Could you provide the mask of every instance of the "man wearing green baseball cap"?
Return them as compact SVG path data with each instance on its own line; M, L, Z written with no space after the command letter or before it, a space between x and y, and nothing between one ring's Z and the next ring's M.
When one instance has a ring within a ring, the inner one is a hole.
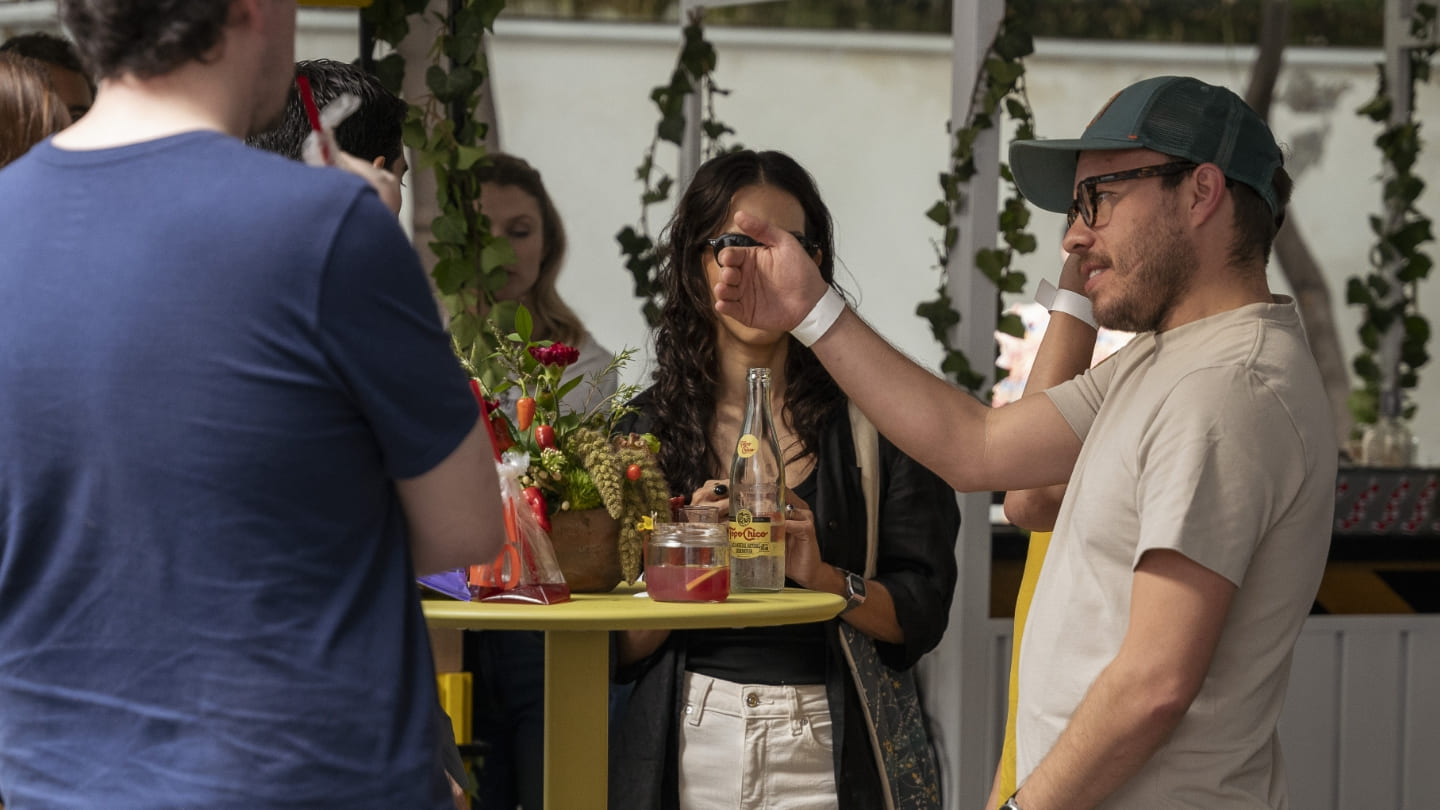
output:
M795 240L741 211L735 223L763 247L722 250L716 311L760 328L786 329L811 350L887 437L961 491L1023 490L1068 483L1021 642L1017 721L1018 791L1004 805L1013 808L1279 808L1288 805L1276 731L1294 644L1319 583L1328 548L1337 452L1327 400L1293 301L1270 293L1264 269L1291 190L1281 151L1264 122L1233 92L1189 78L1159 76L1129 86L1107 102L1078 139L1013 143L1010 163L1021 192L1040 207L1069 215L1060 290L1043 290L1053 316L1029 384L1055 386L997 410L986 407L905 358L834 297ZM1143 333L1105 363L1087 371L1096 323Z

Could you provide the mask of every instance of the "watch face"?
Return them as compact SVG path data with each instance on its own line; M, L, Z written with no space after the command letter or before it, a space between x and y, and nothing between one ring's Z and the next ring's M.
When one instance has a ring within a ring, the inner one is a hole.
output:
M863 601L866 595L866 580L861 576L852 572L847 575L847 589L849 592L849 598L853 601Z

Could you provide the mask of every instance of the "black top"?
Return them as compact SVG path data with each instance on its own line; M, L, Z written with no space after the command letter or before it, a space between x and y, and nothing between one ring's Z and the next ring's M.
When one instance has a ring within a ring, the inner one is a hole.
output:
M961 520L952 488L880 436L879 443L880 531L875 580L889 591L906 638L902 644L875 643L882 662L895 669L907 669L938 644L946 629L957 575L954 546ZM616 719L612 735L609 805L637 810L679 810L676 746L683 698L680 688L694 631L673 632L652 656L616 672L616 680L636 684L625 709ZM847 410L843 409L823 431L813 474L814 498L806 498L813 508L822 560L850 571L864 571L867 528L864 497ZM825 678L835 744L836 785L840 810L870 810L885 806L879 773L863 714L842 653L837 628L840 618L817 624L826 645ZM641 412L627 416L616 428L622 432L646 432L654 422L650 390L632 402Z
M824 623L766 627L713 629L687 632L687 671L742 684L790 685L821 684L825 683L826 647ZM791 489L808 504L813 505L817 488L814 473ZM787 579L786 586L797 587L796 583Z

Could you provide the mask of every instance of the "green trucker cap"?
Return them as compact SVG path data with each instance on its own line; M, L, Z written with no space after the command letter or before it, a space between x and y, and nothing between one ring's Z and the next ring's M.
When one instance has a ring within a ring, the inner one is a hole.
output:
M1073 202L1078 154L1084 151L1146 148L1197 163L1216 163L1228 178L1253 188L1266 202L1274 215L1280 215L1278 198L1273 183L1273 174L1284 163L1282 154L1267 124L1235 92L1188 77L1164 76L1142 80L1120 91L1103 107L1078 139L1014 141L1010 148L1010 165L1017 187L1025 197L1044 210L1065 213Z

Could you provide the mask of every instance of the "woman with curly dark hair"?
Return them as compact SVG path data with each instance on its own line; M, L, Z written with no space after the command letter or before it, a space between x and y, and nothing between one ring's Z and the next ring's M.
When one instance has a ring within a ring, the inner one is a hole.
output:
M787 584L845 595L849 604L838 619L809 625L705 631L631 631L618 636L620 679L636 682L612 752L611 805L641 808L938 808L935 759L925 734L909 668L944 635L956 577L953 548L960 519L950 487L874 433L809 349L787 333L752 329L715 313L712 289L722 265L753 243L734 225L741 209L790 231L812 255L824 279L834 287L834 244L832 220L809 173L783 153L742 151L714 158L699 169L667 228L666 258L659 276L665 298L656 339L655 384L632 403L640 409L620 430L653 433L661 440L660 460L673 493L728 510L727 473L746 405L748 368L771 368L773 410L790 488L785 528ZM860 465L879 480L867 493Z

